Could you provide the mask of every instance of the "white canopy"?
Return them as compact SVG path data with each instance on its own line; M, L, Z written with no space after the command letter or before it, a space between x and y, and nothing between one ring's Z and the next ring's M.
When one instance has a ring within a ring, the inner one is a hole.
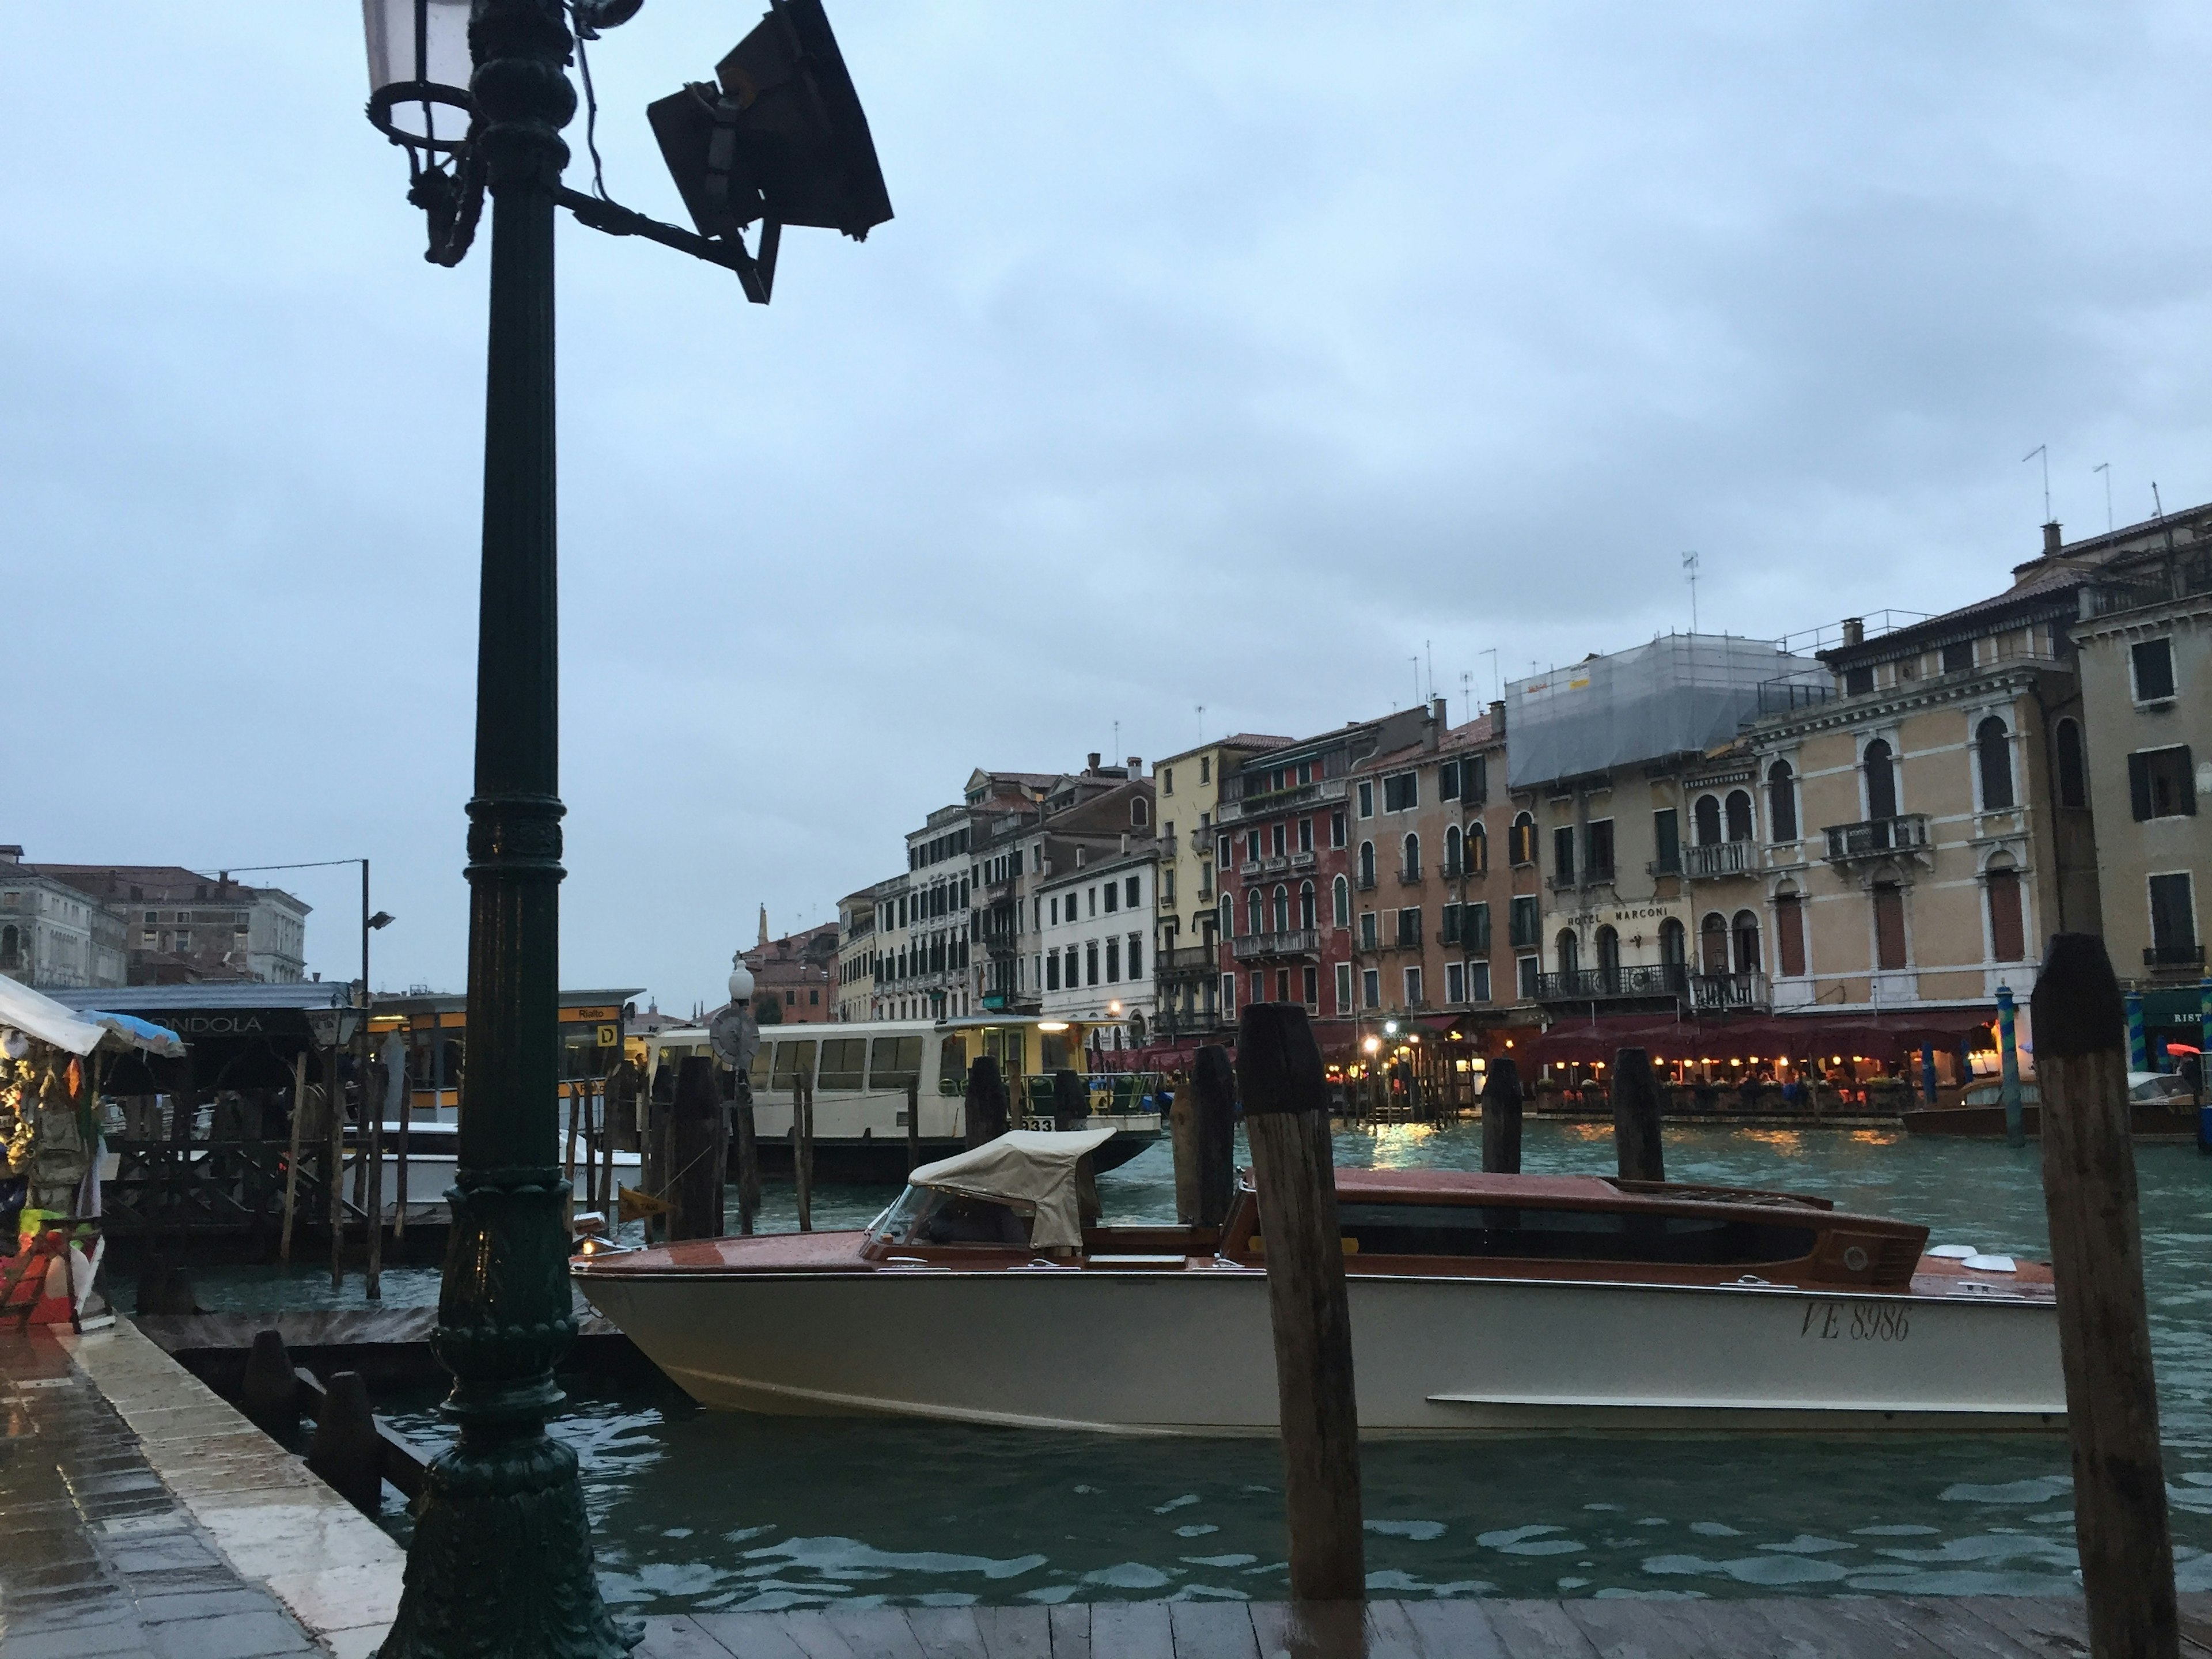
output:
M173 1057L185 1052L180 1039L173 1031L131 1016L76 1011L13 979L0 975L0 1027L11 1027L50 1045L81 1056L91 1054L112 1031L125 1045Z
M911 1185L1002 1203L1034 1212L1031 1243L1038 1248L1080 1247L1082 1240L1076 1182L1077 1162L1113 1137L1113 1128L1066 1132L1013 1130L973 1149L916 1169L908 1177Z

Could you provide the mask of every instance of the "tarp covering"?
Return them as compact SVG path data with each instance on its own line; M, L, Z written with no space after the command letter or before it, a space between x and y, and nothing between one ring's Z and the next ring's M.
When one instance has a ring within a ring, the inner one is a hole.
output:
M1078 1161L1113 1138L1113 1128L1063 1132L1013 1130L973 1149L916 1169L907 1177L910 1185L1006 1204L1034 1213L1030 1243L1037 1248L1080 1248L1082 1239L1076 1179Z
M88 1009L79 1016L102 1026L122 1040L125 1046L136 1047L159 1056L181 1059L187 1050L178 1033L134 1015Z
M1802 682L1825 689L1833 678L1818 660L1785 653L1771 642L1728 635L1668 635L1643 646L1508 683L1509 784L1513 787L1610 770L1634 762L1683 753L1700 753L1736 736L1741 726L1760 713L1762 684Z
M37 1040L80 1056L91 1054L106 1034L106 1028L13 979L0 975L0 1026L12 1027Z

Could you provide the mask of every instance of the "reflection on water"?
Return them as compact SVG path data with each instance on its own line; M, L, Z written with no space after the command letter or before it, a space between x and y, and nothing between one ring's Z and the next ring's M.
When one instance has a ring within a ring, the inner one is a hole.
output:
M609 1595L642 1611L1169 1596L1278 1597L1285 1588L1278 1454L1267 1441L1155 1442L864 1420L777 1419L700 1412L672 1388L617 1389L575 1377L561 1432L580 1452ZM1363 1453L1370 1587L1386 1595L2058 1592L2075 1587L2067 1454L2063 1438L1621 1440L1563 1437L1372 1443ZM1773 1131L1692 1127L1668 1132L1668 1174L1679 1180L1801 1190L1855 1209L1926 1221L1935 1242L2041 1257L2047 1241L2033 1147L1922 1141L1885 1131ZM2212 1237L2212 1164L2186 1146L2138 1148L2148 1286L2180 1577L2185 1589L2212 1586L2212 1292L2203 1268ZM1479 1168L1480 1128L1394 1125L1340 1133L1341 1164ZM1163 1146L1099 1180L1109 1215L1135 1219L1172 1215L1172 1165ZM1523 1157L1532 1172L1607 1170L1612 1149L1605 1127L1528 1123ZM889 1196L883 1189L828 1188L815 1201L823 1224L860 1225ZM427 1398L401 1402L403 1427L428 1438L447 1434ZM267 1276L222 1285L232 1305L269 1305ZM793 1225L789 1188L771 1188L767 1226Z

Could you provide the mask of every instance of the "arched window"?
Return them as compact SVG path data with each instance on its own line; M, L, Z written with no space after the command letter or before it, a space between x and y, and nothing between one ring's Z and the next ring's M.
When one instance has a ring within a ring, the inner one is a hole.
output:
M1235 915L1233 901L1230 895L1224 894L1219 900L1220 934L1224 938L1233 936Z
M1148 809L1146 800L1139 794L1132 798L1130 810L1132 824L1139 827L1145 826L1148 821Z
M2026 957L2020 873L2002 854L1993 860L1984 873L1992 960L1998 962L2019 962Z
M1572 975L1579 971L1579 943L1577 936L1572 929L1562 929L1557 936L1556 951L1558 970L1562 975Z
M2009 738L2005 721L1994 714L1982 720L1975 729L1975 749L1983 810L1990 811L2009 809L2014 805Z
M1701 846L1717 845L1723 840L1721 807L1717 797L1707 793L1698 798L1693 807L1693 823L1696 844Z
M1311 931L1316 927L1316 891L1313 882L1310 880L1302 883L1298 896L1298 926L1302 930Z
M1509 840L1509 862L1516 866L1533 865L1536 863L1536 828L1533 815L1524 811L1515 817L1510 827Z
M1596 967L1601 978L1601 988L1608 992L1618 991L1620 978L1620 946L1618 931L1609 924L1598 928L1595 937Z
M1248 933L1257 935L1266 931L1265 921L1264 898L1261 890L1255 887L1248 894Z
M1443 868L1443 872L1448 878L1460 874L1462 869L1462 834L1457 825L1448 826L1445 836Z
M1363 842L1359 848L1358 863L1358 878L1363 888L1372 888L1376 882L1376 858L1372 842Z
M1686 931L1680 921L1669 917L1662 921L1658 935L1662 963L1668 967L1680 968L1686 963Z
M1774 901L1778 973L1785 976L1802 976L1806 971L1803 899L1796 890L1778 894Z
M1479 821L1468 826L1466 845L1467 868L1470 874L1481 874L1487 872L1487 841L1486 826Z
M1351 924L1351 908L1349 883L1344 876L1339 875L1333 880L1333 925L1340 927L1348 927Z
M1869 819L1887 819L1898 816L1898 798L1893 749L1887 740L1878 738L1868 743L1863 753L1862 769L1864 780L1867 813Z
M1416 834L1409 833L1403 837L1401 873L1407 878L1418 878L1420 874L1420 852L1419 837Z
M1726 919L1718 912L1708 914L1702 921L1700 930L1700 971L1708 975L1724 975L1729 973L1729 940Z
M1287 887L1279 884L1273 890L1273 930L1278 933L1288 932L1289 927L1289 898Z
M1741 975L1752 975L1762 971L1759 921L1755 914L1748 909L1737 912L1732 921L1734 947L1735 971Z
M2065 807L2087 807L2085 757L2080 725L2075 720L2064 719L2058 723L2056 738L2058 804Z
M20 968L21 935L16 926L10 925L0 929L0 968Z
M1753 805L1749 792L1739 789L1728 793L1725 808L1727 839L1731 842L1747 842L1754 838Z
M1771 839L1778 844L1798 840L1797 816L1792 769L1788 761L1777 759L1768 769L1767 779Z

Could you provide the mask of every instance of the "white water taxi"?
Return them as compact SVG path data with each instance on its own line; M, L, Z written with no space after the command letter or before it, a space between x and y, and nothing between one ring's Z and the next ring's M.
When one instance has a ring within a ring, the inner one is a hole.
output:
M1826 1200L1775 1193L1583 1176L1342 1170L1336 1172L1364 1435L1585 1431L1986 1432L2063 1429L2064 1401L2051 1279L2045 1267L1972 1253L1924 1254L1925 1227L1835 1211ZM1169 1435L1269 1433L1278 1427L1274 1360L1255 1193L1243 1183L1224 1228L1091 1226L1076 1217L1077 1161L1109 1137L1094 1132L1011 1135L914 1172L909 1187L866 1231L715 1239L577 1257L571 1268L580 1292L702 1405L782 1414L884 1414L992 1425Z

